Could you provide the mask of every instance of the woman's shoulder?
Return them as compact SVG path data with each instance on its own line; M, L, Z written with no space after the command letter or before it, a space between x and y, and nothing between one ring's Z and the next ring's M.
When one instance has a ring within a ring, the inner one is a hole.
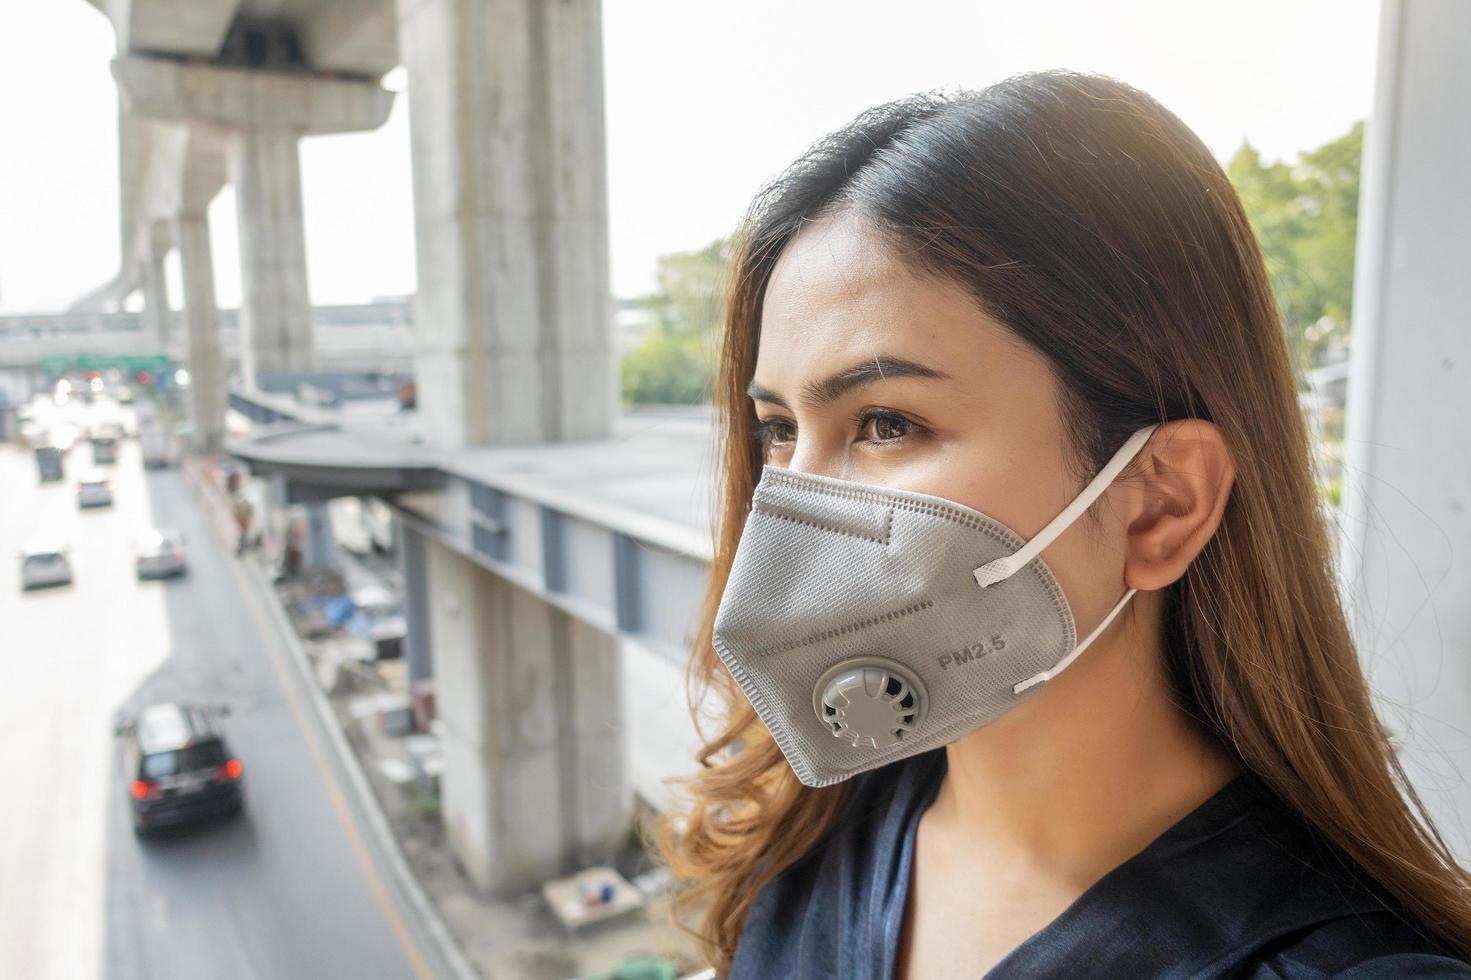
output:
M1322 921L1257 951L1243 966L1238 975L1247 980L1398 980L1431 980L1435 978L1471 979L1471 965L1443 950L1407 917L1386 909Z
M1238 780L1240 795L1254 801L1247 809L1251 818L1238 827L1239 842L1256 855L1240 862L1246 876L1235 882L1244 894L1251 876L1258 878L1254 897L1267 896L1274 911L1243 918L1245 929L1236 935L1238 955L1228 975L1256 980L1389 980L1393 978L1471 978L1471 965L1448 950L1436 936L1379 883L1263 787L1251 780Z
M1322 980L1329 978L1454 977L1471 979L1471 969L1451 955L1377 883L1260 784L1241 776L1087 891L1054 922L1022 944L1004 961L996 976L1060 976L1087 975L1171 977L1211 980Z
M995 971L995 976L1163 976L1212 980L1377 980L1444 977L1471 980L1471 966L1444 951L1389 895L1253 780L1236 780L1135 857L1094 885L1056 920L1014 950ZM892 975L892 952L903 910L912 854L913 828L944 772L943 756L915 758L857 779L828 836L808 855L771 881L755 899L731 974L738 980L759 977L884 977Z

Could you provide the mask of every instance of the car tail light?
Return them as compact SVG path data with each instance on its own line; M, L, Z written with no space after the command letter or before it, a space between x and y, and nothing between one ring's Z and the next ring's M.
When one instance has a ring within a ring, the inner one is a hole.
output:
M184 560L184 552L180 549L176 549L173 554L176 561L183 562Z
M243 773L243 767L239 759L231 758L223 765L219 767L218 771L219 777L232 780L240 778Z
M151 780L135 780L131 785L131 794L136 799L141 800L157 794L157 787L155 782Z

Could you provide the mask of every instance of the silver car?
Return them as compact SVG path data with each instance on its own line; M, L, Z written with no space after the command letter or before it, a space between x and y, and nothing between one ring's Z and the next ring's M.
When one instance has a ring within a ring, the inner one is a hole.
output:
M21 558L21 590L28 590L69 584L73 581L72 569L64 549L48 547L33 547L23 552Z
M113 495L109 480L106 476L96 472L81 476L76 487L78 508L109 507L113 504Z
M135 542L135 566L138 580L181 576L187 573L183 534L171 529L154 529L143 533Z

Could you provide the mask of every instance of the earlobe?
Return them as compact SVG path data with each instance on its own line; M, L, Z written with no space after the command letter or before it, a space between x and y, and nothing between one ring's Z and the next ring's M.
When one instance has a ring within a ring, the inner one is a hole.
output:
M1143 590L1159 590L1179 579L1219 528L1235 477L1235 461L1219 429L1213 424L1196 418L1162 424L1140 457L1140 472L1131 482L1138 494L1136 509L1127 526L1126 585Z

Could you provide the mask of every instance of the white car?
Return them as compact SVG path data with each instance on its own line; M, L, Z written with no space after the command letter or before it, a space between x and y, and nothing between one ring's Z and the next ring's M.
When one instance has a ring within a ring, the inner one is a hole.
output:
M135 568L138 579L162 578L181 576L187 573L183 534L171 529L154 529L143 533L135 542Z
M21 556L21 590L26 590L70 584L73 580L72 569L64 549L60 548L39 546L26 549Z
M111 507L114 501L109 479L99 472L85 474L78 480L76 493L78 508Z

